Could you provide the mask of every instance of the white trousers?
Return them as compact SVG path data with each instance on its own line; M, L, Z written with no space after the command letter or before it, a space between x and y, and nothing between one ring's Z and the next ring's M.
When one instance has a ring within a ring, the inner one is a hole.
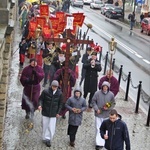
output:
M44 116L42 116L42 123L43 131L42 136L43 140L52 140L55 132L56 124L56 117L51 117L51 118Z
M105 141L103 141L105 140L101 138L100 131L100 127L103 121L103 118L101 118L95 117L95 121L96 135L96 145L99 146L104 146Z

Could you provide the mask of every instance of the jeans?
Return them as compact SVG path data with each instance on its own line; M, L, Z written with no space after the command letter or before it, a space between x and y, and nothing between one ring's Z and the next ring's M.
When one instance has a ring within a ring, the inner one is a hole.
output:
M130 24L130 29L132 30L135 24L135 22L131 21Z

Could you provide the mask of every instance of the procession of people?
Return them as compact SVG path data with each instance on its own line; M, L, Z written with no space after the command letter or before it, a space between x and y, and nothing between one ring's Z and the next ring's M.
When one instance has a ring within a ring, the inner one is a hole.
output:
M29 4L25 1L19 1L19 11L20 29L22 32L22 37L19 46L19 65L21 72L20 82L24 88L22 96L22 109L25 110L25 119L31 119L34 125L34 113L37 109L41 111L42 115L42 139L47 147L51 147L51 142L55 133L57 120L59 117L66 118L66 112L69 112L68 126L69 144L71 147L75 147L75 141L78 128L82 123L83 111L91 112L93 107L95 118L96 138L95 149L98 150L104 147L110 150L123 150L123 145L120 149L114 148L113 144L107 141L109 138L109 132L106 137L104 131L106 130L110 131L108 124L106 128L100 126L103 124L103 120L113 116L116 120L111 122L111 124L117 122L117 115L116 111L112 112L111 111L116 105L115 97L119 91L119 85L117 80L113 75L113 70L108 70L106 77L104 77L98 82L99 73L102 69L101 63L98 59L97 53L98 55L97 47L89 44L86 49L86 53L81 57L80 49L81 47L75 43L71 43L69 49L69 59L68 56L66 43L46 40L44 39L56 38L52 30L50 36L47 29L42 36L40 32L42 30L42 26L37 26L35 32L33 32L31 22L36 20L36 17L39 16L39 8L42 2ZM83 65L81 79L79 86L76 82L78 78L78 72L77 67L81 58L82 60ZM69 0L62 2L62 11L69 12L70 2ZM55 5L56 11L60 11L60 0L54 3L46 3L47 6ZM121 140L126 142L127 148L126 150L130 150L130 142L129 136ZM124 130L119 131L120 136L124 136L125 132L127 132L127 126ZM65 30L58 36L67 36ZM71 33L72 38L76 39L75 35ZM29 65L25 64L29 60ZM66 72L68 78L65 79ZM87 102L89 92L90 94L89 98ZM42 87L44 91L40 91ZM50 15L55 15L55 12ZM68 66L66 62L66 61L68 61ZM82 87L82 82L83 84L83 90Z

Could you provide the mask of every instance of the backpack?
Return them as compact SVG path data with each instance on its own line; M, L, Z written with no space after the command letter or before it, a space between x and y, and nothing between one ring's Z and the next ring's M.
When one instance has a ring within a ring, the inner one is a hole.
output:
M131 14L129 14L128 17L129 20L131 18Z

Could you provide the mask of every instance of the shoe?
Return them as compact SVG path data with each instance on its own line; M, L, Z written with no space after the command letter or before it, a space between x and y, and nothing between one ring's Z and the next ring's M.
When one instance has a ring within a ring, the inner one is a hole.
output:
M26 114L25 119L29 119L30 118L28 114Z
M47 147L51 147L50 139L49 141L48 139L45 143Z
M96 145L95 150L99 150L103 148L103 146L100 146Z
M70 142L70 146L73 147L75 146L75 143L74 142Z
M26 114L25 119L29 119L30 117L30 112L26 112Z

